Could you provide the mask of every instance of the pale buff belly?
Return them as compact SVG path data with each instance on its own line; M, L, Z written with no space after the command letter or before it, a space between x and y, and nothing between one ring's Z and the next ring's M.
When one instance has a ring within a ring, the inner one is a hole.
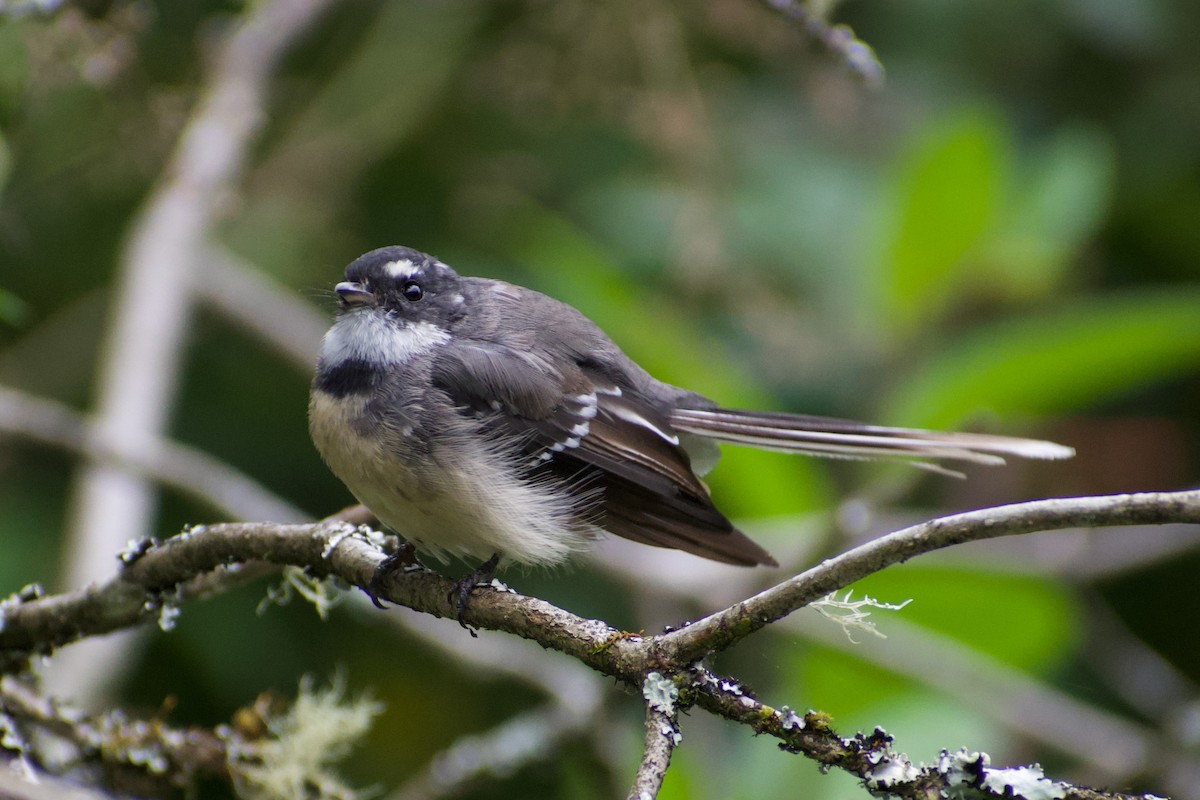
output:
M464 420L453 460L437 448L412 459L399 460L392 445L404 432L381 428L377 435L363 435L352 423L361 418L364 403L351 397L337 398L315 390L310 405L310 431L317 448L335 475L386 525L426 553L441 560L450 555L483 561L499 552L504 562L532 565L554 565L585 546L599 531L580 520L579 499L569 496L560 484L552 482L534 484L520 479L481 437L469 435L471 422Z

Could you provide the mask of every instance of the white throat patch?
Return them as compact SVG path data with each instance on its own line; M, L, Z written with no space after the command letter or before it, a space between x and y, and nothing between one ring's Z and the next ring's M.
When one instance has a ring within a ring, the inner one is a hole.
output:
M450 336L446 330L427 322L399 324L377 310L364 308L341 314L322 339L321 356L327 366L353 360L381 366L404 364L414 357L420 355L449 340Z

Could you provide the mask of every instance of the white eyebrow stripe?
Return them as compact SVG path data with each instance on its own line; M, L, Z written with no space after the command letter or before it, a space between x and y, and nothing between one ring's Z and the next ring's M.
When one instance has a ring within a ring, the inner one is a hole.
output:
M398 259L384 265L384 269L392 278L399 279L409 279L421 272L421 266L416 264L409 259Z

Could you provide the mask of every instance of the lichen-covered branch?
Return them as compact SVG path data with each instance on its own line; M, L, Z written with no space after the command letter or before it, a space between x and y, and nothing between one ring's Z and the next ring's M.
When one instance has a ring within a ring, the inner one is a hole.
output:
M7 604L0 629L0 665L11 664L13 655L44 654L75 640L127 628L158 617L164 604L175 603L177 588L208 572L246 562L266 562L300 567L319 577L336 576L351 584L366 586L384 558L379 539L340 521L309 524L233 523L195 527L160 544L124 554L127 565L116 578L72 592ZM639 675L645 656L640 654L643 639L623 635L601 621L584 619L537 599L494 590L476 590L464 620L476 627L511 632L561 651L611 675ZM382 586L384 599L436 616L452 616L458 614L448 597L452 582L430 571L421 569L392 577Z
M298 696L290 703L271 693L260 696L254 703L236 712L231 722L211 730L196 726L181 729L157 718L135 717L116 709L88 715L41 695L11 675L0 677L0 740L3 750L20 752L28 776L39 781L49 764L40 757L46 734L55 738L53 765L71 770L77 780L87 775L122 796L157 796L171 789L188 788L197 778L208 777L234 784L242 797L260 800L307 797L317 800L349 800L357 795L333 772L333 766L368 729L381 707L369 697L345 698L342 683L315 689L309 679L302 680Z
M1186 491L1052 499L1013 504L939 518L883 536L845 552L733 606L661 637L658 643L666 658L687 662L728 647L770 623L886 567L952 545L1006 536L1070 528L1176 523L1200 523L1200 491Z
M944 754L930 763L916 764L890 750L891 738L881 731L845 739L832 732L822 714L798 714L764 705L733 680L717 678L695 664L701 656L728 646L801 606L891 564L956 543L1066 527L1200 521L1200 491L1037 501L951 516L904 529L847 552L728 609L674 631L651 636L622 633L602 621L582 618L535 598L493 588L476 589L462 620L475 627L510 632L567 655L644 693L648 709L647 755L632 796L653 795L677 738L664 739L666 726L677 732L674 714L680 706L693 705L781 739L783 747L860 776L871 788L910 798L934 797L949 787L968 786L988 798L1029 785L1047 797L1088 798L1124 796L1080 790L1045 779L1037 769L1005 770L991 767L980 753ZM126 566L115 579L60 596L16 596L0 606L0 668L14 670L32 653L46 654L69 642L159 618L201 580L208 591L238 577L239 565L262 562L298 567L316 578L335 576L352 585L367 586L384 558L384 537L368 529L333 520L312 524L223 524L193 528L165 542L135 548L123 556ZM435 616L455 616L448 580L419 566L393 574L374 588L380 598Z
M683 739L678 727L679 708L678 703L679 690L674 681L658 672L650 672L642 685L645 702L645 714L643 754L627 800L649 800L657 796L667 772L674 749Z
M1145 800L1145 796L1087 789L1045 778L1040 767L993 768L986 753L963 750L954 753L943 751L927 763L918 763L892 748L893 738L881 728L844 738L834 732L826 715L812 711L801 715L785 706L776 709L761 702L747 689L732 680L721 678L697 668L683 697L703 709L751 727L755 732L780 739L780 749L804 755L827 767L834 767L857 776L873 794L924 800L940 800L945 797L994 798L1053 798L1057 800Z
M57 760L78 767L90 765L107 769L110 781L121 782L122 774L144 787L148 779L164 788L180 785L181 779L207 776L227 780L226 743L215 732L199 727L184 729L170 727L158 721L133 718L119 711L110 711L96 715L87 715L43 696L12 676L0 676L0 716L6 717L8 730L2 731L6 749L19 748L34 768L41 766L32 742L37 741L36 733L51 734L58 743Z

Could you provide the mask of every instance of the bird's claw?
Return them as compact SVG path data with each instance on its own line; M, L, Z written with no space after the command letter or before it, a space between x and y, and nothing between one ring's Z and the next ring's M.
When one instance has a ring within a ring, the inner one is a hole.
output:
M455 581L446 598L456 610L458 620L461 626L469 632L473 638L477 637L475 631L467 625L464 618L469 602L471 591L478 586L485 586L490 584L498 568L500 555L497 553L467 574Z
M413 566L420 566L414 545L409 542L404 542L396 551L388 555L377 567L367 585L361 588L377 608L382 609L386 608L379 598L383 584L394 572Z

